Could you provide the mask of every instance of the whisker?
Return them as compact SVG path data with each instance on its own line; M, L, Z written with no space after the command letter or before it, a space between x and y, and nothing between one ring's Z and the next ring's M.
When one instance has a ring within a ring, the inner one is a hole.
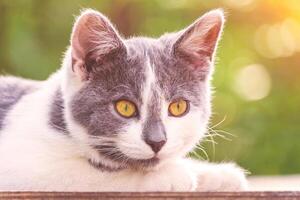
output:
M214 137L208 130L208 133L209 137L212 142L211 142L213 150L213 160L215 157L215 145L217 144L214 139ZM208 129L209 130L210 130L209 126Z
M216 144L219 144L213 140L209 139L203 139L202 142L208 142Z
M221 121L210 127L210 128L214 129L213 128L217 127L225 121L227 116L225 115Z
M209 135L216 136L220 137L228 141L232 141L232 139L228 138L225 136L219 133L223 133L222 132L211 129L209 130L214 133L209 133Z
M237 137L237 136L233 134L223 130L215 129L214 130L214 131L223 133L229 135L233 137Z
M199 144L196 145L196 149L200 150L205 156L207 161L208 160L209 161L210 160L208 155L204 148L205 147L203 147Z

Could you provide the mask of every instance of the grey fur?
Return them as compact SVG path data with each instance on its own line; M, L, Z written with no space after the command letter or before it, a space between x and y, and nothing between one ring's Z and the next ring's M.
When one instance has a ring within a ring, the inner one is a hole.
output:
M8 113L12 108L24 95L28 94L34 90L34 88L27 85L25 85L15 82L10 82L8 83L4 82L4 79L0 79L0 131L4 128L5 124L5 119Z
M69 134L68 130L67 129L66 122L64 114L64 101L62 97L62 93L60 88L59 87L52 98L52 100L49 117L49 126L55 129L56 130L61 132L65 134Z
M94 167L99 170L109 172L115 172L119 171L123 169L122 167L113 168L102 164L103 163L98 163L91 160L88 160L89 163Z

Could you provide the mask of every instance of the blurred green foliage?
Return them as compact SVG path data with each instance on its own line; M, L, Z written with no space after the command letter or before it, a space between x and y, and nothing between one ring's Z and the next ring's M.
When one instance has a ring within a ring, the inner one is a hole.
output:
M214 136L214 140L219 144L213 145L209 137L202 143L208 154L209 161L227 161L234 160L254 174L281 174L300 173L300 107L300 58L300 33L300 1L296 0L277 1L273 0L178 0L103 0L99 1L85 0L0 0L0 74L11 74L36 79L45 79L51 73L60 67L62 55L69 43L69 37L74 18L82 8L94 8L106 14L113 22L124 36L137 35L158 36L164 33L179 30L186 26L205 12L214 8L224 8L227 14L227 23L217 56L217 61L214 79L215 92L214 97L214 112L211 125L217 132L210 131ZM253 64L259 68L258 72L247 74L237 80L242 69ZM228 141L215 133L222 134L233 141ZM256 92L261 90L263 94L255 97ZM205 154L199 150L199 154L206 159ZM223 131L236 135L232 137Z

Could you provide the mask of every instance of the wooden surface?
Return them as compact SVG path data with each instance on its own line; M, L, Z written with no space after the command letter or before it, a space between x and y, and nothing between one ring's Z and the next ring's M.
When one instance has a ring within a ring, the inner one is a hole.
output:
M157 200L162 199L166 200L177 199L183 200L186 199L214 200L234 200L238 199L245 200L268 200L272 199L279 200L300 200L300 191L298 192L240 192L242 193L234 192L206 193L177 193L173 192L169 193L113 193L110 192L96 193L56 192L0 192L0 199L107 199L109 200L126 199L126 200L133 199L133 200L140 199L144 200L149 199L153 199Z

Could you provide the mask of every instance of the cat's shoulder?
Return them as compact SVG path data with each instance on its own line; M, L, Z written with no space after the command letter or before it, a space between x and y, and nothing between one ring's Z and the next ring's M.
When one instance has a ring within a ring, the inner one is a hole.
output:
M22 77L10 76L1 76L0 74L0 87L6 87L11 85L28 86L36 86L42 81L37 81L28 79L20 78Z
M40 84L39 85L39 81L34 81L16 77L10 76L0 76L0 131L3 125L4 121L4 120L8 112L16 103L20 101L20 100L23 96L32 92L38 89Z
M40 83L39 81L35 81L12 76L0 76L0 96L3 101L6 99L6 100L11 99L14 97L19 98L24 95L35 90L39 88Z

